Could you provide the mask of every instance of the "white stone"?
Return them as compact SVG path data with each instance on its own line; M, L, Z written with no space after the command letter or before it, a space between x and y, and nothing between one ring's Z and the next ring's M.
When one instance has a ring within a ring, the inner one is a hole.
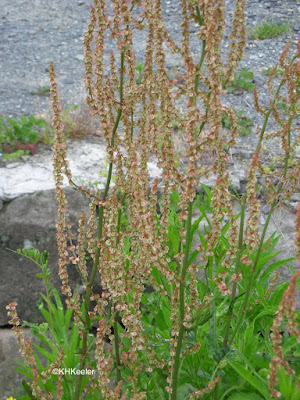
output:
M6 167L0 168L0 200L5 201L11 200L26 194L31 194L40 191L50 190L55 188L55 184L53 176L53 169L51 161L52 154L50 152L45 155L37 154L31 157L29 162L25 163L21 161L9 164ZM70 142L67 154L69 165L75 184L88 186L98 184L97 187L101 189L106 181L107 168L106 155L106 146L102 144L86 143L82 142ZM151 160L148 164L149 174L151 178L160 177L162 172L157 166L155 162ZM64 187L69 186L68 180L64 177Z

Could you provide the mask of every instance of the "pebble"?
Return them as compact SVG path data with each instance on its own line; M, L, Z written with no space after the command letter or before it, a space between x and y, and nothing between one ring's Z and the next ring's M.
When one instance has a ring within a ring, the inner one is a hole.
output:
M300 201L300 193L298 193L291 196L291 201L296 202Z
M261 225L265 225L266 221L266 220L262 214L260 216L260 223Z
M261 210L263 212L261 213L268 214L270 210L270 208L267 204L263 206Z
M73 84L74 82L74 80L69 78L68 78L64 80L64 83L67 84Z
M84 58L83 54L77 54L75 57L75 59L79 61L83 61L84 59Z
M253 152L247 150L241 149L240 149L238 153L239 153L241 157L248 159L251 159Z

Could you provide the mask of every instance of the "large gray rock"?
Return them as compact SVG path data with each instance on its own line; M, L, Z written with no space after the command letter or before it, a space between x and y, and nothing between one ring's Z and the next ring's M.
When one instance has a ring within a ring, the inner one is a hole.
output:
M41 321L41 316L36 306L36 302L40 296L40 292L45 292L45 282L35 275L41 271L33 262L22 256L6 249L14 250L32 245L42 251L46 249L49 253L49 267L51 271L51 281L58 288L62 285L58 276L56 234L55 222L57 217L57 206L54 190L49 190L19 197L6 204L0 214L0 257L1 263L0 302L0 326L7 325L6 305L12 301L18 301L18 313L22 319L32 322ZM88 199L83 195L70 188L66 189L69 211L69 217L75 229L77 221L82 211L88 213ZM74 267L70 267L69 272L73 287L80 282Z
M16 338L11 329L0 329L0 400L10 398L11 395L14 399L18 399L21 389L22 380L25 379L24 375L15 370L13 367L20 366L18 360L22 358ZM24 335L26 339L30 337L32 340L33 336L29 328L24 330Z

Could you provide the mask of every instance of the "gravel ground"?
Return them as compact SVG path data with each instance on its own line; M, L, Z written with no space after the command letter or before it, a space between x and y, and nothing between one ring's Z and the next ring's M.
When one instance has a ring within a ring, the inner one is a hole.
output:
M23 114L28 115L50 110L50 101L49 97L36 94L40 88L49 86L48 70L50 61L54 62L61 97L66 107L84 100L83 77L84 73L83 62L83 37L89 18L89 7L93 0L20 0L16 1L0 0L1 5L0 14L0 114L17 117ZM265 19L275 21L287 21L292 25L289 33L280 37L260 41L250 40L245 51L245 56L239 68L249 68L253 73L261 95L260 99L263 104L269 102L266 87L266 78L262 73L263 68L274 64L281 50L290 38L293 38L292 50L295 48L300 28L299 12L300 8L300 0L249 0L247 4L246 21L249 30L256 24ZM256 124L262 123L252 104L252 93L245 92L239 95L231 94L225 95L224 102L238 110L242 110ZM180 0L164 1L163 10L166 24L176 42L180 42ZM138 32L135 42L139 61L142 61L145 46L146 34ZM200 47L196 35L198 27L192 23L192 49L195 59L199 59ZM239 138L239 146L249 149L254 147L256 138L254 134ZM176 69L180 71L180 60L173 56L166 61L170 73ZM226 0L226 8L227 20L230 21L233 14L235 2L231 0ZM227 38L230 32L227 25L224 41L224 50L227 45Z

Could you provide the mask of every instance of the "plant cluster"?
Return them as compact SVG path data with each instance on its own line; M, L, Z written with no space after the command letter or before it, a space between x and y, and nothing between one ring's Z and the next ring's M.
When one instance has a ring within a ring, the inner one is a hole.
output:
M48 86L40 86L36 91L32 91L31 93L32 95L43 96L47 97L50 96L50 87Z
M22 115L19 119L11 118L6 118L0 115L0 150L1 158L8 161L17 160L24 155L34 155L37 150L37 144L41 143L49 145L53 143L53 134L52 125L47 115L39 117L32 115L28 116ZM98 135L98 127L88 107L83 105L75 104L64 108L62 115L63 131L66 138L81 138L88 135Z
M144 68L144 64L142 63L138 63L136 67L136 82L138 85L142 83L143 73Z
M63 129L65 138L81 138L90 135L97 135L98 127L89 107L85 104L75 104L65 107L62 113L62 117Z
M242 110L236 111L238 110L233 110L235 113L237 117L238 131L240 135L247 135L252 133L252 128L254 124L253 123L250 118L244 115L244 111ZM222 115L222 126L228 129L232 128L231 127L230 122L226 115Z
M274 67L275 66L270 66L268 67L263 69L262 72L263 75L269 75L273 69ZM284 70L280 68L277 68L276 72L276 76L280 76L284 75Z
M47 124L43 119L37 118L33 115L28 116L22 115L20 119L0 117L0 153L2 153L2 158L9 160L14 159L26 154L36 154L36 144L39 142L49 142L49 129Z
M223 78L222 80L223 86L226 89L227 93L237 94L241 94L245 91L247 92L251 92L252 91L254 86L253 81L253 72L248 70L248 68L244 68L239 72L235 73L232 81L228 85L227 79Z
M286 34L290 29L290 24L286 22L271 22L265 21L260 24L257 24L251 31L250 38L255 39L262 40Z
M278 63L284 74L277 88L272 87L278 64L270 73L268 83L270 98L268 108L261 106L255 85L253 91L256 111L264 116L264 123L257 132L258 144L249 166L246 192L235 199L240 202L240 213L233 212L226 148L234 147L238 133L237 114L221 102L224 87L231 86L246 43L245 0L237 0L226 61L220 58L225 25L225 6L222 0L197 1L181 0L182 41L176 44L165 27L159 0L113 0L113 17L109 16L105 0L95 0L84 40L87 102L100 121L103 136L107 145L107 181L103 191L76 185L68 165L62 115L53 63L49 66L54 129L53 160L58 207L57 236L59 273L66 302L65 310L56 291L50 287L46 253L33 249L19 251L39 265L46 283L46 294L39 306L46 320L45 324L32 326L32 330L43 342L34 349L30 341L25 341L14 301L7 308L24 360L22 370L29 380L29 389L24 382L24 400L33 399L170 400L197 399L222 400L283 398L297 400L300 392L299 315L295 308L295 293L300 273L291 269L292 279L277 286L278 268L294 259L272 261L278 252L273 251L280 237L266 237L267 227L274 209L295 192L300 173L299 162L289 169L289 160L294 142L291 134L299 96L300 40L294 55L289 55L290 41L283 50ZM67 216L67 202L63 186L64 174L72 185L91 199L89 215L80 215L77 232L73 232ZM277 136L281 139L284 164L276 177L266 174L260 155L265 138ZM187 165L183 173L178 167L172 138L173 122L179 120L187 149ZM137 60L133 44L134 29L146 30L147 36L141 83L136 82ZM182 86L168 78L166 48L182 57L184 68ZM257 171L265 180L264 190L270 210L261 236L259 230L260 200L256 193ZM200 25L198 36L203 48L199 59L195 60L190 52L190 23ZM212 191L202 184L207 200L196 194L202 176L209 176L212 171L217 177ZM150 156L155 156L163 174L149 185L148 163ZM70 288L68 272L70 265L78 271L80 290ZM96 370L93 375L79 373L74 376L53 372L71 366L79 371ZM212 165L203 166L200 162L208 147L216 156ZM300 206L296 221L297 256L300 260ZM280 116L276 105L277 101L285 101L289 113ZM267 132L268 120L272 115L279 127L275 132ZM96 293L93 288L97 274L101 277L101 293ZM176 105L180 98L186 105L183 118ZM228 119L231 128L223 132L222 115ZM111 48L109 65L105 64L104 51ZM39 354L46 358L44 365ZM206 71L201 70L205 60Z

